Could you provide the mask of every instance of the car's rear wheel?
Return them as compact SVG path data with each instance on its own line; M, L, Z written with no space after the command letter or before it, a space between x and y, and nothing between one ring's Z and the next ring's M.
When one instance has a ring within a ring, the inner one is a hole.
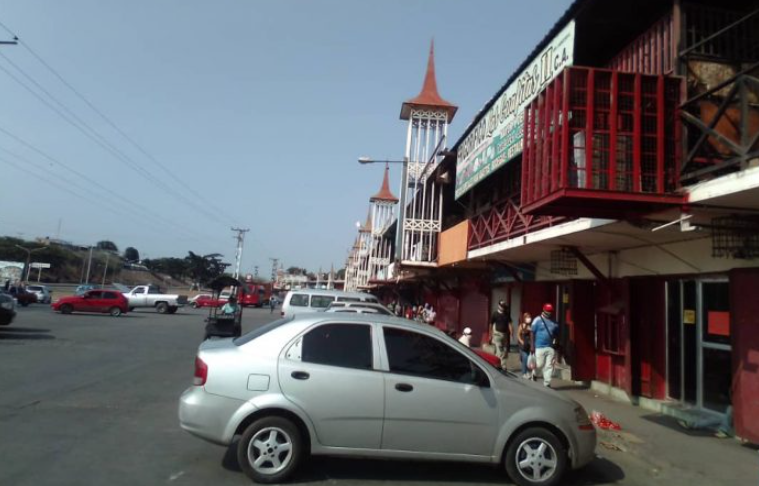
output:
M201 305L196 302L192 302L192 307L196 309L200 307L200 306Z
M567 451L557 436L550 430L540 427L532 427L522 431L511 441L504 457L505 467L512 480L519 486L552 486L558 484L567 467Z
M109 314L114 317L117 317L121 315L122 313L121 309L118 307L114 306L109 309Z
M60 306L60 312L63 314L70 314L73 312L73 308L71 305L67 304L64 304Z
M255 421L245 430L239 443L237 453L239 465L250 479L259 483L279 483L288 479L298 467L304 454L304 443L299 430L290 420L280 417L265 417Z
M156 304L156 309L158 313L162 314L166 314L168 312L169 308L168 304L164 302L163 302Z

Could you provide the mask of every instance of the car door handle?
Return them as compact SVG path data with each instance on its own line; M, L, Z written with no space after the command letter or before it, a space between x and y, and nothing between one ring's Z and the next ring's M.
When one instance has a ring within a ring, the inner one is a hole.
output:
M302 380L306 380L310 377L309 373L302 371L294 371L291 373L291 377L295 379Z
M399 383L395 385L395 389L402 392L409 392L413 390L413 386L409 384L405 383Z

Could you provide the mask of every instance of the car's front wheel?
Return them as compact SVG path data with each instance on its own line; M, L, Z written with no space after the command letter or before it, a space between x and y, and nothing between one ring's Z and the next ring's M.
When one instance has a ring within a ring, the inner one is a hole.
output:
M118 307L114 306L109 309L109 314L114 317L117 317L121 315L122 313L121 309Z
M73 312L73 308L71 305L67 304L64 304L60 306L60 312L63 314L70 314Z
M279 483L288 479L298 467L304 454L304 443L299 430L290 420L280 417L265 417L255 421L245 430L239 443L237 453L239 465L248 477L257 483Z
M168 312L169 308L168 304L164 302L163 302L156 304L156 309L158 313L162 314L166 314Z
M505 467L512 480L519 486L552 486L558 484L567 467L567 451L557 436L550 430L540 427L532 427L522 431L511 441L504 458Z

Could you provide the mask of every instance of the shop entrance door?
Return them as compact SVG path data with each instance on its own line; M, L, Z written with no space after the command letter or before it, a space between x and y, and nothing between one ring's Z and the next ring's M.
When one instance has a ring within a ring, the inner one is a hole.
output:
M729 284L727 280L693 280L668 283L668 371L669 395L700 408L724 414L731 402L730 391L732 374L730 341Z

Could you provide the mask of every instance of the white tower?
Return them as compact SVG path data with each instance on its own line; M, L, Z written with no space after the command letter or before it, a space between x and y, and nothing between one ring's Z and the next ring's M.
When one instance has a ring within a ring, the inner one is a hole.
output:
M418 96L403 103L400 118L408 121L405 155L407 161L405 178L408 187L402 187L403 215L402 219L403 223L399 255L402 263L408 265L431 266L435 265L437 256L437 239L441 228L442 206L442 191L434 181L428 179L438 162L438 153L445 148L448 127L457 110L456 106L443 99L438 93L435 74L433 41L430 48L427 69L422 89Z

